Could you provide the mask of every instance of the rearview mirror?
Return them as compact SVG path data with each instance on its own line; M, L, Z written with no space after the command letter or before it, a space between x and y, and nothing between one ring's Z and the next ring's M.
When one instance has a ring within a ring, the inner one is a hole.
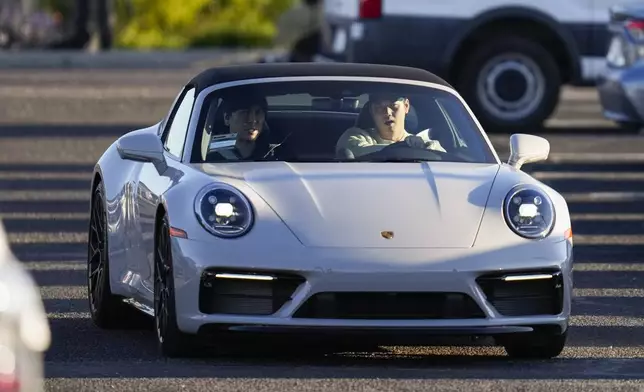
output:
M550 144L546 139L538 136L526 134L513 134L510 138L510 157L507 164L519 169L525 164L546 160L548 157L550 149Z
M167 168L167 164L165 160L163 146L160 139L155 133L151 133L148 129L131 132L121 137L117 143L117 151L122 159L140 162L148 162L153 163L159 173L162 174Z

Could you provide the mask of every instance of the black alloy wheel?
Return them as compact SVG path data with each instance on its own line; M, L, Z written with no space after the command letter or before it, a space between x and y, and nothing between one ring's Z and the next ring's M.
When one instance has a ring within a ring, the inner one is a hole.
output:
M88 239L87 276L88 299L91 317L94 323L102 329L136 329L149 327L150 318L124 302L122 297L112 294L110 283L107 224L107 216L105 208L105 200L103 184L99 183L93 193L90 217Z
M154 280L154 298L155 326L159 350L162 355L169 357L182 357L196 354L193 336L182 332L177 325L176 316L172 255L168 220L165 216L160 222L156 233Z
M88 241L88 291L90 311L95 322L102 325L102 303L104 302L107 276L106 266L107 252L106 223L103 196L102 188L100 184L95 190L91 208L90 227Z

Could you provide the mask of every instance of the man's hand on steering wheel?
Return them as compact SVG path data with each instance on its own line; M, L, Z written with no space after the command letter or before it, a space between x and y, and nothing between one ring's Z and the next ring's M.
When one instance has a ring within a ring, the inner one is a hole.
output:
M421 149L430 149L436 151L442 152L446 152L440 145L437 141L432 140L426 141L422 138L416 135L411 135L404 139L404 143L408 146L412 148Z
M427 143L420 137L415 135L410 135L403 140L407 146L412 147L410 148L424 149L427 147Z

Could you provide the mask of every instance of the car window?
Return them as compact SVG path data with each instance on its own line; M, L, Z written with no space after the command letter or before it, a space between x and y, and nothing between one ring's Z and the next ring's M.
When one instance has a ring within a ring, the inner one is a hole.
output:
M181 100L179 105L168 124L168 129L164 143L165 149L172 155L178 158L182 156L187 133L195 97L195 92L194 88L187 91Z
M344 111L360 110L368 100L368 95L363 95L356 97L345 97L340 101L335 101L327 97L317 97L310 94L285 94L266 97L268 106L274 111L312 110L329 111L339 110ZM339 108L333 106L334 103L338 103Z
M434 161L496 163L496 158L471 114L454 93L430 86L385 82L338 80L325 81L290 81L252 84L216 90L206 97L201 108L198 127L201 131L194 142L191 160L195 163L214 162L277 160L293 162Z

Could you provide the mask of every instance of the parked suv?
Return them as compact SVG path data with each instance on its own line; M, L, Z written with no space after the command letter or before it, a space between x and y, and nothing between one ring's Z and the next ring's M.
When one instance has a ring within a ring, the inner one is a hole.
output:
M606 55L607 61L607 67L597 80L599 96L605 118L615 121L625 130L639 133L644 125L644 103L642 99L644 95L644 4L637 3L614 6L611 10L609 28L612 34L612 40Z
M540 127L553 113L558 104L562 84L586 85L593 84L604 65L609 36L606 26L609 16L608 9L616 0L462 0L440 1L418 0L324 0L320 52L315 61L334 61L404 65L419 67L435 73L452 83L466 99L483 124L491 130L522 130Z

